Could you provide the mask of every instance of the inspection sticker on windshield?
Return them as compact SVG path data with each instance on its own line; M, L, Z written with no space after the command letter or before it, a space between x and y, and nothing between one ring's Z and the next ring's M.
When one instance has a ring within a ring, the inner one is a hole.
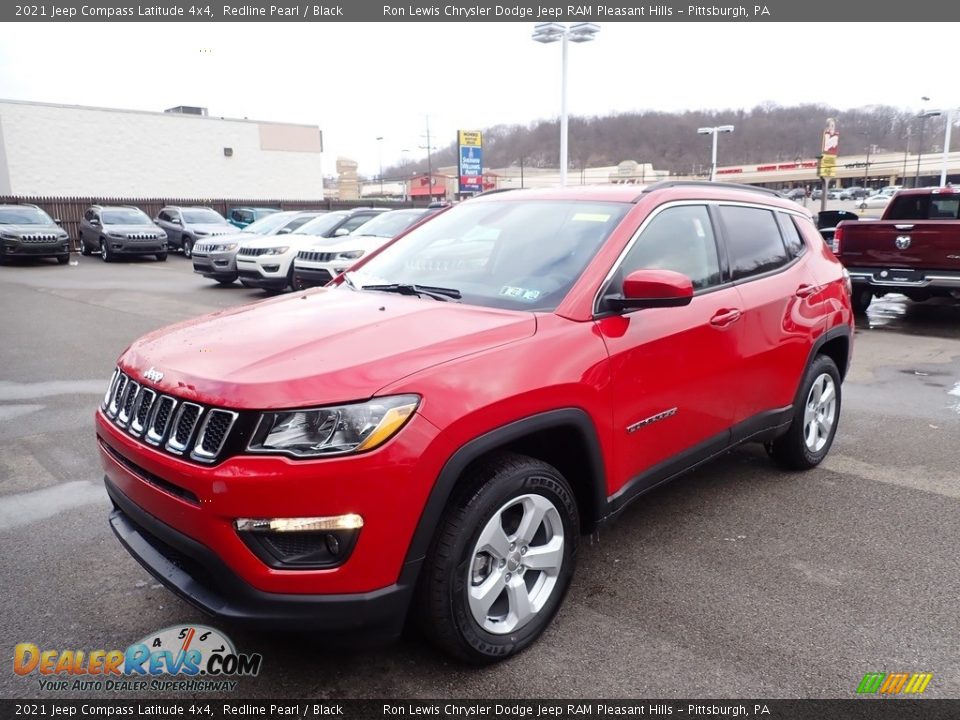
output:
M499 295L529 301L535 300L541 295L541 291L509 286L503 286L499 292Z
M610 214L594 213L577 213L572 217L572 221L599 222L607 222L610 218Z

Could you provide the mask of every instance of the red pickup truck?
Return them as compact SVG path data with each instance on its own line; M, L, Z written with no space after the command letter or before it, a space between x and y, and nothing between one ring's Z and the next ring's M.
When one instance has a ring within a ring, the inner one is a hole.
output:
M960 190L948 187L911 189L898 192L888 204L880 220L844 221L837 226L832 243L834 252L849 272L853 285L854 310L863 314L874 296L880 297L888 293L901 293L918 302L935 296L960 298Z

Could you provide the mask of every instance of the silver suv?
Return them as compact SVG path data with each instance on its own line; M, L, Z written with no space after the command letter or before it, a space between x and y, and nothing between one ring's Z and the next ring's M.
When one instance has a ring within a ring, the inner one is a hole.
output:
M194 272L225 285L233 283L238 278L236 258L239 247L247 242L268 236L288 234L319 215L324 211L285 211L273 213L253 222L235 234L220 236L197 243L192 249L192 256Z
M163 231L151 221L148 215L135 206L108 206L94 205L86 210L79 226L79 240L80 252L85 256L97 251L104 262L111 262L119 256L134 256L153 255L159 261L165 261L167 257L166 237Z
M154 222L166 232L168 247L182 250L185 257L191 258L194 245L211 237L236 233L236 227L230 224L216 211L208 207L192 207L166 206L160 212Z
M50 216L36 205L28 204L0 204L0 263L5 263L7 259L19 257L55 257L60 264L67 264L69 260L69 235Z

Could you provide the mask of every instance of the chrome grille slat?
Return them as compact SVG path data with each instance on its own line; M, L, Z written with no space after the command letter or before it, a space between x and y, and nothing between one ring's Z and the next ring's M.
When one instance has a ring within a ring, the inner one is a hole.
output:
M114 388L113 394L107 409L108 417L115 418L119 409L119 404L128 379L124 373L120 372L118 375Z
M203 413L203 407L194 403L182 402L171 425L171 429L165 447L170 452L180 455L188 448L195 429Z
M191 457L206 462L213 460L220 452L238 415L236 412L217 409L211 409L207 414L200 429Z
M124 428L128 423L141 386L137 382L128 380L124 390L123 397L119 405L119 411L116 418L117 425Z
M156 397L156 392L146 387L142 387L133 410L128 432L138 437L143 433L146 421L149 416L150 410Z
M174 398L164 395L156 401L147 426L148 430L146 436L147 442L153 445L159 445L164 439L168 430L170 421L176 408L177 402Z
M313 262L329 262L333 260L336 253L330 252L306 251L301 251L298 255L298 259Z
M256 257L265 254L271 248L240 248L238 255L250 257Z

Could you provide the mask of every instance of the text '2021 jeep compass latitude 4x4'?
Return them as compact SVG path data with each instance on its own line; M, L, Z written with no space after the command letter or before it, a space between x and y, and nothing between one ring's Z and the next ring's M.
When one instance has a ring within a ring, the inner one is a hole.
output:
M156 577L189 602L223 617L305 629L395 636L412 614L434 642L460 658L479 663L504 658L527 647L550 623L571 582L579 539L644 492L743 442L764 442L775 460L790 468L811 468L825 458L838 427L842 381L851 356L852 318L848 282L805 210L770 193L723 184L665 183L643 188L620 186L523 191L479 197L457 205L370 254L330 286L217 313L148 334L123 352L95 420L114 530L127 549Z

